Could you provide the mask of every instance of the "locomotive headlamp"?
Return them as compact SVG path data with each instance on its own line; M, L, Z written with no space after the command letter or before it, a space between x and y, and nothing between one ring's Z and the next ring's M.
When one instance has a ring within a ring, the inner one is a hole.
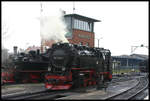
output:
M62 67L62 71L65 71L67 69L64 67Z
M48 67L48 71L51 71L51 67Z
M57 43L57 45L60 45L60 43Z
M82 76L85 74L81 73L78 75Z

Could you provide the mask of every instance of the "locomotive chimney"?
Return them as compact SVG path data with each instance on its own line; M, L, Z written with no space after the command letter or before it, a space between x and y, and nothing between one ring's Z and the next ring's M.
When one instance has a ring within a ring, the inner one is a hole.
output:
M66 11L62 10L64 11L62 11L64 15L66 15Z
M38 48L37 50L37 55L41 54L40 53L40 50Z
M14 46L14 55L17 55L17 46Z

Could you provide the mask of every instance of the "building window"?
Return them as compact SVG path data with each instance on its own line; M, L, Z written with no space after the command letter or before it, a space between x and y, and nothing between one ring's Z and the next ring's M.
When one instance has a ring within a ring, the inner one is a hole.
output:
M76 19L74 19L74 28L77 29L88 31L92 32L92 22L83 21Z

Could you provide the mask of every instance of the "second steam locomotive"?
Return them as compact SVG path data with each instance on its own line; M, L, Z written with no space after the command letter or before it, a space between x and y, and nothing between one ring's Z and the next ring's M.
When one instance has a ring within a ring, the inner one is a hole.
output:
M68 89L72 88L85 87L91 85L95 85L99 83L100 82L106 82L111 81L112 77L112 72L111 57L111 53L108 49L100 48L93 48L85 46L77 45L66 43L55 43L57 44L53 44L49 54L49 60L48 71L49 71L45 76L45 87L48 89L55 90Z

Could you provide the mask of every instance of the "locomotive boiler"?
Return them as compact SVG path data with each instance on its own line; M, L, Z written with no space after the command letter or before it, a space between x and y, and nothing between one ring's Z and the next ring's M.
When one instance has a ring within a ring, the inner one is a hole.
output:
M84 46L71 44L69 43L55 43L57 44L53 44L49 54L49 58L50 58L48 67L48 71L49 71L45 76L45 87L48 89L54 90L67 89L73 88L84 87L91 85L95 85L98 84L99 81L104 82L106 82L111 81L112 77L111 57L111 53L108 49L100 48L95 48Z

